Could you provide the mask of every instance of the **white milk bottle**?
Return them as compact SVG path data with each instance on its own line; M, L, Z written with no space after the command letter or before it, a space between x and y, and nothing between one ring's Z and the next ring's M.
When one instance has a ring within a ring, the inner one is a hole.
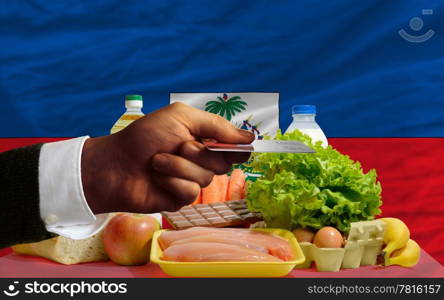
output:
M126 112L119 118L111 129L110 133L112 134L117 132L123 129L130 124L136 120L144 116L143 112L140 110L143 106L143 99L141 95L125 95L125 102Z
M297 129L311 137L313 142L321 141L324 148L328 146L328 142L326 137L324 133L320 127L315 121L316 111L316 106L312 105L294 105L292 108L293 121L287 129L286 132L291 132Z

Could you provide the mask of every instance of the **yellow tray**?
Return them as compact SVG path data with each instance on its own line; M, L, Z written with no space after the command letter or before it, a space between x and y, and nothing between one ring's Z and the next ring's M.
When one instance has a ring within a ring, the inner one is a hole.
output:
M153 236L150 258L151 262L158 264L163 271L170 276L181 277L279 277L287 275L296 265L305 262L305 257L298 243L293 234L289 231L281 229L261 229L257 228L252 230L267 232L278 235L288 240L293 249L294 259L289 261L275 262L246 262L242 261L234 262L181 262L165 261L161 259L163 253L157 239L164 230L156 231Z

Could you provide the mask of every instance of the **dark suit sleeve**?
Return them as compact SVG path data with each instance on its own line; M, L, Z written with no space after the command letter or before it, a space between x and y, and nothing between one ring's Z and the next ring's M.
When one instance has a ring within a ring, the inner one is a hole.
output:
M50 238L56 235L47 231L43 222L40 217L39 204L39 185L38 178L39 156L42 144L39 144L21 148L1 153L0 154L0 248L6 247L21 243L34 242Z

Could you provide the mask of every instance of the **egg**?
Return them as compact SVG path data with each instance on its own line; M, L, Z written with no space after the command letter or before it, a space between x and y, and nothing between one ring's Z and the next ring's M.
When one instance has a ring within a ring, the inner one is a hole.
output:
M293 233L296 238L298 242L310 242L310 244L313 240L314 234L314 232L308 228L295 228L297 229L293 230Z
M315 234L313 243L319 248L341 248L343 244L343 238L340 232L335 228L329 226L321 228L316 234Z

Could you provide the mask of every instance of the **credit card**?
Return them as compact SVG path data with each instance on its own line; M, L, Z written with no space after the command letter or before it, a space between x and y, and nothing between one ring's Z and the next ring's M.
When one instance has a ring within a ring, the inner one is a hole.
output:
M203 142L207 149L211 151L234 152L259 152L282 153L315 153L315 151L309 147L302 143L297 141L267 140L256 140L250 144L232 144L220 143L212 141L203 141Z

